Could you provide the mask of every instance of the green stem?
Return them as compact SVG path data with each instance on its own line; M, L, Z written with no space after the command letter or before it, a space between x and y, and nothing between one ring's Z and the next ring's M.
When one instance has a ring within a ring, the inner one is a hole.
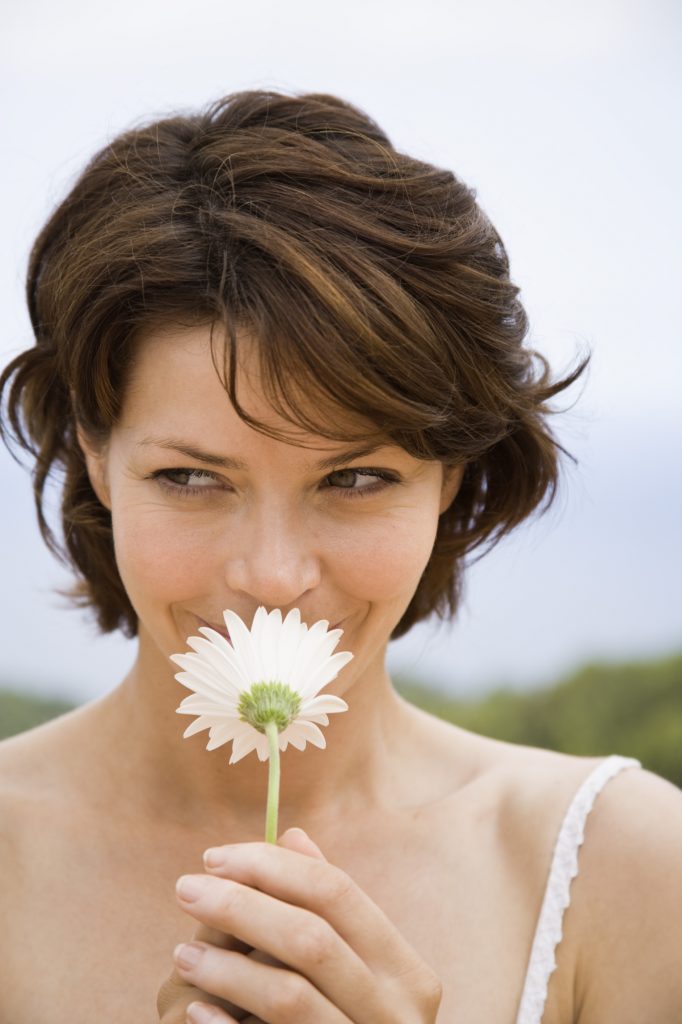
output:
M265 724L265 732L269 745L269 767L266 821L265 842L276 844L277 838L279 794L280 776L280 761L278 739L278 730L275 722L271 721Z

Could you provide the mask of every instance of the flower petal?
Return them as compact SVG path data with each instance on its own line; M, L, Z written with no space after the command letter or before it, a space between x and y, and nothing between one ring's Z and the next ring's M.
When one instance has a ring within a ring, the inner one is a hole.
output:
M334 630L329 633L325 632L327 624L326 620L321 620L312 626L299 650L295 670L297 678L294 682L299 690L311 672L318 665L329 658L343 631L339 630Z
M271 617L264 606L259 606L254 615L250 631L253 652L256 663L254 679L265 680L269 678L272 664L274 659L276 665L276 649L273 656L268 640L268 636ZM276 618L273 623L276 623Z
M307 677L304 685L300 690L301 697L304 699L314 696L321 689L336 677L339 671L351 660L353 656L351 652L339 652L328 659L324 664L320 665Z
M236 763L249 753L256 748L257 739L256 738L259 734L256 730L251 728L248 733L237 736L233 742L232 753L229 762L231 764Z
M230 719L224 718L226 717L216 716L213 712L207 713L209 714L204 713L199 716L205 722L209 723L211 729L217 728ZM184 713L180 708L176 709L176 713L180 714Z
M304 750L307 740L307 738L303 731L297 729L297 725L298 719L288 726L280 735L280 747L284 742L289 743L296 748L300 750Z
M199 717L186 728L183 734L183 738L187 738L205 729L211 728L211 721L203 717Z
M235 739L240 733L240 726L244 724L238 720L233 720L218 727L213 731L206 749L211 750L215 749L220 746Z
M260 660L250 632L239 616L229 609L225 609L223 614L235 654L242 664L246 675L251 681L259 680L260 670Z
M263 680L270 680L276 677L279 661L281 638L283 632L281 611L275 608L264 620L259 634L254 633L254 638L261 657L262 675Z
M266 736L262 734L258 733L258 738L256 741L256 749L257 755L260 761L264 761L269 759L269 744Z
M318 715L305 715L306 720L320 724L328 727L329 721L327 714L320 714Z
M226 676L218 673L211 664L204 660L197 654L191 653L184 655L173 655L173 660L187 671L175 675L183 678L178 680L194 689L193 680L203 683L207 690L219 697L230 696L234 699L238 699L240 695L238 690Z
M291 735L287 738L293 743L295 738L304 738L305 740L322 749L326 748L326 741L324 735L316 724L302 719L295 719L297 720L288 727L291 731Z
M277 679L288 685L293 689L297 689L297 683L301 678L296 668L299 652L303 647L308 631L308 626L300 621L300 612L297 608L290 611L283 622L279 650L279 662L277 668Z
M313 715L323 713L328 713L342 712L348 710L348 704L341 698L335 695L329 694L325 694L303 701L300 711L300 716L308 719Z
M208 627L200 627L201 631L205 633L205 637L188 637L187 643L222 676L229 678L235 688L240 692L249 688L251 682L233 648L218 632Z
M221 706L206 700L200 695L193 695L184 699L176 710L178 713L189 714L199 714L210 715L220 720L229 719L235 719L239 720L239 714L236 707L233 708Z

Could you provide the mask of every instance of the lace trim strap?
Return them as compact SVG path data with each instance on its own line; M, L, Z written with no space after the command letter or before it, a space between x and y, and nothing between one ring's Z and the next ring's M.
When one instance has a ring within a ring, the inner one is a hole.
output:
M540 1024L546 1001L550 976L557 966L555 951L562 937L563 913L570 903L570 884L578 873L578 851L584 840L585 823L597 796L607 782L624 768L642 766L638 760L613 754L599 764L585 779L576 793L565 815L554 850L550 873L536 929L519 1009L515 1024Z

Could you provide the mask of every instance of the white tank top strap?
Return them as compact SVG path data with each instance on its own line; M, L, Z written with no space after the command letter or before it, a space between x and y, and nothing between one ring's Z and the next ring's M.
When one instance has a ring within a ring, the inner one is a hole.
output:
M570 888L572 880L578 875L578 851L584 840L585 823L597 796L607 782L625 768L642 766L638 760L612 754L599 764L585 779L576 793L565 815L554 850L551 867L533 942L516 1024L541 1024L546 1000L550 976L557 966L555 951L562 937L563 913L570 903Z

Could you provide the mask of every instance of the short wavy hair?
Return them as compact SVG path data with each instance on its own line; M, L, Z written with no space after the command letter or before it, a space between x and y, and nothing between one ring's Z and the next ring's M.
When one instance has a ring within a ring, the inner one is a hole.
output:
M475 548L485 551L537 509L544 512L556 495L561 447L548 426L549 401L583 373L589 354L565 378L553 381L546 358L523 344L529 328L501 238L476 201L476 192L451 173L397 151L382 130L360 109L332 95L250 90L230 94L198 112L180 113L123 132L95 155L41 231L31 250L26 292L36 343L11 361L0 377L1 434L30 453L37 515L42 536L53 553L77 574L69 599L95 611L100 631L136 635L139 623L116 566L110 513L94 494L75 430L105 442L119 415L137 338L160 323L218 325L227 340L223 383L239 416L257 431L277 435L241 408L236 392L237 326L246 326L257 341L261 369L272 406L291 423L336 441L346 438L330 424L330 407L359 414L415 457L465 466L461 487L451 507L440 516L432 555L392 638L435 613L442 619L454 616L461 596L464 567ZM50 474L61 474L61 540L45 519L45 488ZM319 396L319 417L310 416L309 395Z

